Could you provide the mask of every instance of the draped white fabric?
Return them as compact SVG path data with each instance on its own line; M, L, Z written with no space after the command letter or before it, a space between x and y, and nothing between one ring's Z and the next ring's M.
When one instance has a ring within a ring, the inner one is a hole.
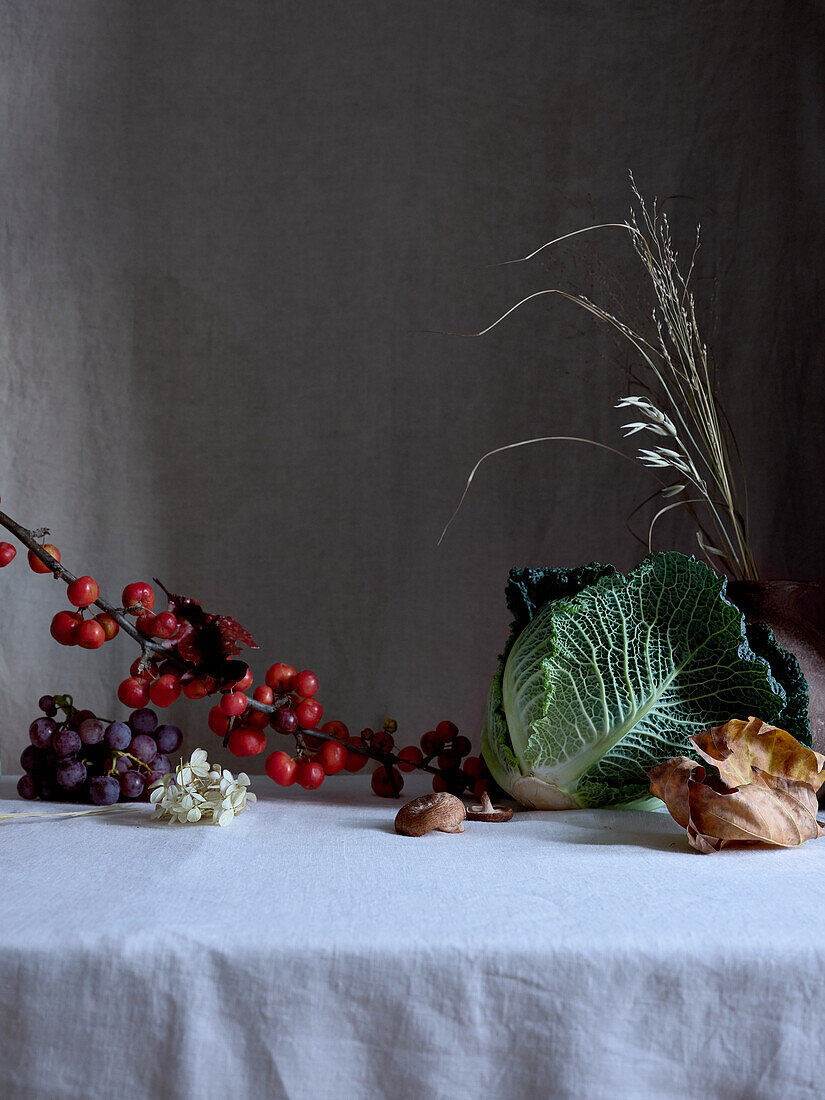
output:
M818 1096L825 1031L822 924L825 841L791 851L732 851L705 858L690 852L679 828L664 814L596 812L521 813L508 825L467 824L464 834L407 839L392 832L396 804L373 798L363 776L330 781L319 793L279 792L260 779L261 802L226 829L150 824L147 806L100 817L0 825L0 1090L4 1098L268 1097L295 1100L476 1098L769 1098ZM15 799L9 778L0 781L0 812L28 808Z
M278 659L319 673L325 712L359 729L392 716L418 737L443 717L478 735L487 687L509 626L502 592L511 565L638 564L657 503L624 522L657 485L650 473L585 444L548 443L503 454L483 465L449 537L435 545L475 461L490 448L547 434L586 437L633 452L638 438L622 443L619 397L638 391L639 362L588 315L562 299L538 298L479 341L446 334L480 330L528 293L552 287L585 293L648 334L651 303L626 233L607 229L543 252L528 264L493 267L573 229L628 216L630 168L646 196L663 199L682 259L688 260L699 221L703 239L694 270L701 329L718 365L721 393L746 463L753 546L766 577L825 576L823 441L825 437L825 329L821 277L825 238L822 4L760 0L666 5L659 0L449 0L272 3L268 0L29 0L0 3L0 507L29 527L49 526L69 570L94 576L114 603L127 581L154 578L242 621L262 648L252 658L256 677ZM96 654L56 646L47 630L66 593L17 562L0 572L0 740L4 772L15 771L40 694L70 691L82 706L116 717L115 689L138 652L123 636ZM698 551L690 519L680 506L656 522L655 547ZM184 704L174 716L194 749L206 720Z

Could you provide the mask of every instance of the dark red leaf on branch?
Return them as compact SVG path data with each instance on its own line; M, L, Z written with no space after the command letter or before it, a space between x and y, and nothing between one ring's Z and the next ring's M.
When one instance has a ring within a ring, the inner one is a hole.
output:
M241 652L241 644L251 648L258 648L248 631L232 617L205 612L198 600L169 592L159 579L153 578L168 597L169 606L182 624L172 642L171 649L185 662L192 666L183 679L203 678L210 693L243 679L248 667L245 662L230 659Z
M248 631L231 616L216 616L216 626L219 633L224 654L228 656L241 653L241 644L251 648L258 648Z

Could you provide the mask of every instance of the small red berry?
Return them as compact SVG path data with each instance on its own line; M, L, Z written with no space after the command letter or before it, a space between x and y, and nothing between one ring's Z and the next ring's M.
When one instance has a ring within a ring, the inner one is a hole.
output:
M429 756L438 751L440 747L441 743L440 739L436 736L435 731L429 731L422 736L420 740L420 745L425 755Z
M344 768L347 760L347 750L345 746L333 741L323 743L317 758L322 766L326 775L331 775L336 774Z
M95 615L95 620L100 624L104 631L106 641L112 640L119 632L120 627L116 620L106 612L102 612Z
M122 603L127 612L134 614L144 611L150 611L155 605L155 595L151 586L146 582L139 581L127 585L122 592Z
M70 646L77 644L76 632L82 620L78 612L60 611L53 617L50 628L51 636L62 645Z
M136 622L137 629L143 634L148 637L154 636L155 626L155 616L147 611L138 615Z
M129 677L119 684L117 694L118 698L123 705L131 709L137 709L145 707L149 701L149 691L145 682L137 677Z
M454 739L452 746L452 751L456 753L461 757L467 756L472 747L470 740L465 736L459 736Z
M464 772L471 778L476 779L482 777L486 770L484 763L479 757L473 756L469 756L464 760L463 767Z
M432 785L434 792L443 792L447 790L448 786L447 781L440 775L433 776Z
M403 789L404 781L398 769L392 768L392 779L384 766L380 768L374 772L371 778L371 785L374 793L381 797L396 797L399 792Z
M247 707L247 703L246 696L241 692L233 692L222 695L219 705L224 714L230 717L235 717L241 715Z
M265 705L272 705L274 700L274 693L272 687L262 684L255 687L253 697L256 701Z
M295 710L298 720L299 726L305 729L313 729L318 725L323 713L323 709L320 703L314 699L305 699L296 706Z
M96 581L90 576L82 576L70 583L67 589L67 596L70 603L79 608L84 608L94 603L99 598L99 587Z
M221 710L220 706L216 705L210 709L208 717L208 726L212 732L221 737L225 736L229 728L230 718Z
M253 682L253 675L251 669L248 668L244 676L232 686L234 691L239 692L246 692Z
M300 696L304 698L312 697L317 694L319 686L318 678L315 673L309 670L304 670L295 675L291 690L293 690Z
M160 638L164 640L170 639L176 634L179 624L177 617L170 611L161 612L154 616L154 622L152 625L152 634L156 637Z
M260 730L247 726L240 726L230 734L228 745L229 750L236 756L242 757L256 755L264 751L266 744L266 736Z
M445 743L453 739L458 733L458 728L454 723L447 721L440 721L434 730L439 743Z
M30 567L35 573L42 574L47 574L53 570L30 550L28 553L27 558ZM41 549L47 553L59 563L61 559L61 555L59 549L52 544L43 544Z
M0 542L0 568L4 567L10 564L17 554L17 550L12 544L5 542Z
M381 730L374 733L370 741L371 746L376 750L380 752L390 752L394 746L394 739L391 734L384 730Z
M249 708L244 717L244 722L258 729L263 729L269 724L269 715L268 713Z
M402 749L398 755L398 767L404 772L411 772L423 761L423 752L416 746L409 746Z
M347 771L354 773L362 770L370 758L362 752L351 751L352 747L366 748L366 744L363 738L351 738L348 744L347 758L345 766Z
M291 666L281 663L276 663L269 668L265 675L265 683L272 688L275 693L282 694L289 693L292 689L293 682L296 675L296 670Z
M323 766L316 761L302 760L296 766L295 780L299 785L308 790L317 789L323 783L325 776L325 772Z
M177 700L181 692L179 677L172 673L164 673L151 683L149 687L149 696L153 704L159 707L167 707Z
M95 619L81 621L76 630L75 638L76 644L85 649L96 649L101 647L105 643L106 639L104 628Z
M205 697L208 693L206 684L201 678L196 678L182 685L182 691L186 698L193 699L200 699Z
M141 667L141 657L134 659L130 667L130 672L131 676L136 677L144 681L148 684L159 675L159 670L157 664L151 661Z
M334 737L340 741L348 741L350 736L347 726L342 722L338 720L331 720L326 722L320 727L320 731Z
M461 758L458 754L452 751L440 753L437 759L437 764L440 769L445 770L454 769L460 764Z
M287 786L294 784L297 764L294 758L281 749L270 754L267 758L265 765L266 772L271 779L280 785Z

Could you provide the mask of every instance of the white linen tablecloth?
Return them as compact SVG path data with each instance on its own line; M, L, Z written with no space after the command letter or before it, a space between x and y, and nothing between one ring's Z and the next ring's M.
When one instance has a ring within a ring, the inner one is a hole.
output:
M150 807L79 819L0 824L0 1097L17 1098L255 1097L297 1100L511 1098L725 1097L749 1100L821 1096L825 1092L824 839L792 851L729 851L709 857L692 853L681 830L664 814L633 812L521 813L506 825L468 823L464 834L408 839L392 832L397 804L372 797L366 776L330 779L320 792L280 791L264 776L254 782L262 801L226 828L150 823ZM0 812L51 807L17 801L13 779L0 780Z

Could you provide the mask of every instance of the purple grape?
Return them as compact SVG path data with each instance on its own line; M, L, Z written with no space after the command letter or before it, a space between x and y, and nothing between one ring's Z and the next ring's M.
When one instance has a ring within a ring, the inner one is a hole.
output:
M288 706L281 706L274 714L271 720L271 724L276 731L283 734L293 734L298 727L298 717L296 712Z
M112 805L118 801L121 790L120 784L114 776L96 776L90 781L89 788L90 801L95 805Z
M85 719L80 726L78 731L81 740L84 744L89 746L98 744L103 741L106 729L106 723L96 718Z
M17 787L18 794L22 799L31 800L37 798L37 784L31 775L24 775L18 780Z
M154 738L147 734L141 733L135 735L132 740L130 749L130 753L139 760L144 763L149 764L154 760L158 752L158 748Z
M158 722L157 714L149 708L142 708L133 712L128 720L130 726L134 733L139 734L151 734L157 728Z
M131 763L126 756L117 756L114 762L114 767L117 774L121 775L130 769Z
M38 706L40 710L44 712L47 716L52 717L56 714L57 709L54 697L50 695L44 695L39 699Z
M130 728L125 723L119 722L113 722L106 728L105 739L110 748L120 751L125 751L130 746L132 735Z
M131 770L127 770L120 778L120 789L125 797L131 799L136 799L143 793L144 787L144 779L137 771Z
M46 755L45 750L38 749L29 744L23 751L20 758L21 765L26 773L33 774L43 771L46 765Z
M171 772L171 765L166 755L158 754L155 758L150 766L150 773L146 783L147 787L158 779Z
M53 748L58 757L65 757L73 755L80 751L82 743L79 734L74 730L67 728L56 734L53 740Z
M35 720L31 725L29 729L31 744L38 748L44 748L51 744L52 738L57 731L57 724L49 717L43 717Z
M40 780L40 792L42 799L50 801L56 801L62 799L64 792L57 784L53 775L45 774Z
M71 715L70 724L76 731L80 726L85 720L96 718L93 711L86 709L76 711Z
M83 785L87 777L87 770L85 765L77 759L69 759L61 762L58 766L56 772L56 781L64 790L75 791Z
M183 740L183 733L177 726L164 724L158 727L154 734L159 753L167 754L177 752L181 745Z

